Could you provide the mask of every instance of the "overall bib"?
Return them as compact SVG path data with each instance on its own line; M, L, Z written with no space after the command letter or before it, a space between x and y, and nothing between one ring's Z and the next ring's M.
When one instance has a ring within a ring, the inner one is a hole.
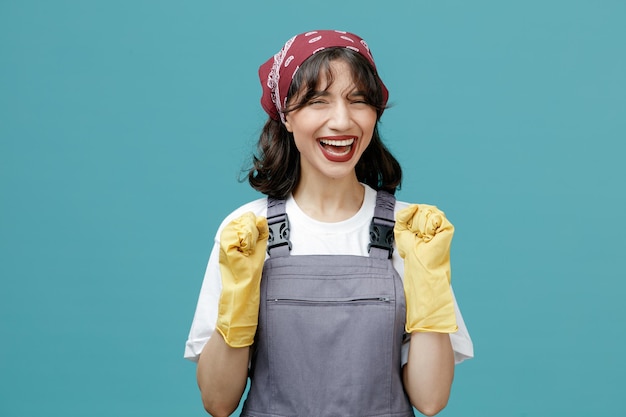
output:
M402 384L401 351L406 311L403 284L391 261L395 199L390 193L378 191L375 213L370 229L369 257L346 255L322 255L290 256L289 227L284 200L268 199L268 225L271 231L268 246L269 259L265 262L261 284L259 322L253 350L250 374L252 384L241 415L246 417L327 416L352 417L385 416L401 417L414 415Z

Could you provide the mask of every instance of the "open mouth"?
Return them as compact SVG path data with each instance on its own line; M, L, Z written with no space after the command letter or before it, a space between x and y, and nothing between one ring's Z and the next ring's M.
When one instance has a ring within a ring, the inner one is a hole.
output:
M356 137L349 137L324 138L319 139L319 143L323 153L327 159L336 162L344 162L350 159L355 148L354 145L356 141Z

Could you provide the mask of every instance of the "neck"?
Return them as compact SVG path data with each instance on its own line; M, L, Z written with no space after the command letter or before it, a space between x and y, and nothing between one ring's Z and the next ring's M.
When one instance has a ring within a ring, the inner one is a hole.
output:
M356 214L360 209L363 202L365 191L363 185L358 182L356 176L352 177L339 179L328 179L324 182L316 181L309 181L305 178L301 178L293 193L293 197L302 211L315 220L327 222L337 222L348 219Z

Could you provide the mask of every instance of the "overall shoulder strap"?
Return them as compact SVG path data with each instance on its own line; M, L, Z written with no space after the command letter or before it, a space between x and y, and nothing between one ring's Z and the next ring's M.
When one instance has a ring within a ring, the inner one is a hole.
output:
M291 248L291 243L289 239L289 224L288 217L286 213L286 201L281 199L275 199L271 197L268 197L267 206L267 218L269 233L267 248L267 251L270 257L274 257L289 256Z
M391 259L393 251L394 234L393 230L395 223L394 214L395 202L396 200L394 196L388 192L381 190L377 192L375 212L370 225L370 243L367 248L370 256L382 259Z

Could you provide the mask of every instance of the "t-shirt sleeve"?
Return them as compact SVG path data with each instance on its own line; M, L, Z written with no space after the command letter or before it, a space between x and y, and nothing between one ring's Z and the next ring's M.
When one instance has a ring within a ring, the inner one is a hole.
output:
M474 357L473 343L470 336L462 315L457 303L456 298L452 289L454 299L456 318L458 328L457 332L449 334L450 336L455 358L455 363L460 363L466 360Z
M219 270L219 243L216 237L204 276L194 316L187 341L185 345L184 358L197 363L200 354L204 346L214 332L217 320L219 296L221 293L221 278Z

